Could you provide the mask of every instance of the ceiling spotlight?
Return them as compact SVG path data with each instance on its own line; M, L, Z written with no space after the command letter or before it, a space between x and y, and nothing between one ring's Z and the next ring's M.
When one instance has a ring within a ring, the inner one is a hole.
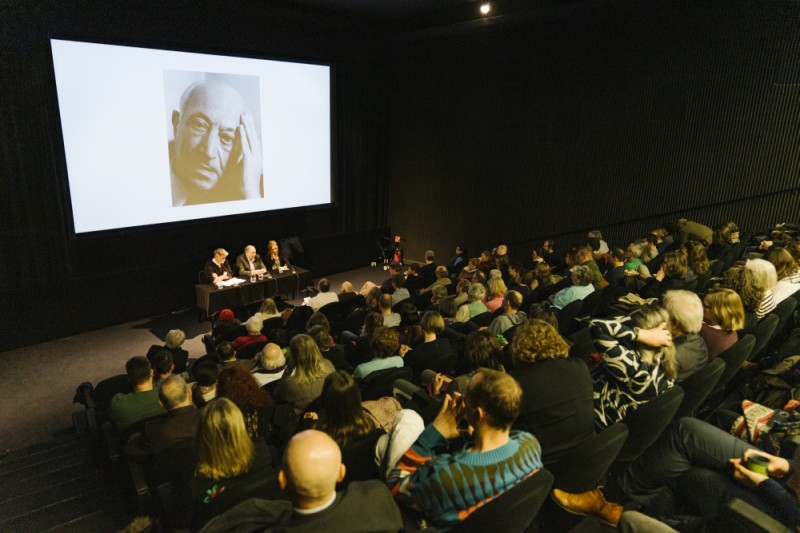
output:
M480 7L480 10L481 14L486 15L491 11L491 3L489 2L483 2Z

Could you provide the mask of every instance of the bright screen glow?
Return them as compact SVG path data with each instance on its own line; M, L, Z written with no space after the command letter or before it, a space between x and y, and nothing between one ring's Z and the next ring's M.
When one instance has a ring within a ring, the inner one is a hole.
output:
M51 41L75 232L79 233L331 203L330 112L330 66L53 40Z

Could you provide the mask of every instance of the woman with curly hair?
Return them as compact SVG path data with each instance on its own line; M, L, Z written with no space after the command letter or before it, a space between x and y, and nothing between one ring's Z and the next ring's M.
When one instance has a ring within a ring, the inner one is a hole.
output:
M333 364L323 357L316 343L308 334L298 334L290 342L291 357L290 362L291 372L288 368L275 390L275 397L278 401L291 404L299 415L314 400L319 397L325 377L335 371Z
M595 319L590 322L590 332L603 361L598 378L594 385L595 421L598 428L603 428L622 420L630 410L634 410L656 396L673 386L678 371L674 346L669 328L670 316L664 308L656 304L642 306L628 317L608 320Z
M194 477L191 484L191 493L194 506L194 519L193 530L198 530L213 517L224 512L252 495L246 492L246 488L253 480L269 476L272 472L270 452L265 443L259 439L253 441L248 434L242 413L233 402L225 398L217 398L209 403L202 411L196 439L198 461Z
M518 329L510 346L515 369L508 371L520 384L523 390L521 410L513 428L534 433L542 445L544 465L548 465L558 460L562 455L592 437L595 431L592 383L587 365L579 359L569 357L569 347L553 326L543 320L534 319L525 321Z
M293 415L285 413L280 406L276 406L274 400L267 391L259 386L254 376L242 366L235 365L224 370L219 374L217 388L217 397L224 397L231 401L238 407L242 414L248 435L255 440L262 440L280 452L293 433L296 425L296 419Z
M745 325L745 311L740 297L735 291L725 288L715 288L708 291L703 300L704 320L699 334L704 340L708 350L709 360L714 358L737 342L739 337L736 332L743 329Z

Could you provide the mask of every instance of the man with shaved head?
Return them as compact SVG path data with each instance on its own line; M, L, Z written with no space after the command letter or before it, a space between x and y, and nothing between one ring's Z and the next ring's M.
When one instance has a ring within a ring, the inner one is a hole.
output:
M194 83L185 90L180 100L180 110L174 110L171 117L174 139L170 144L170 166L171 170L173 206L178 206L257 198L262 198L262 159L261 146L254 120L241 94L231 86L219 81L208 80Z
M340 449L333 439L323 432L315 430L307 430L293 436L285 449L283 466L278 475L278 482L290 501L254 499L247 500L209 522L204 528L203 532L230 531L236 525L245 524L252 529L263 527L285 528L294 532L317 532L322 531L336 533L396 532L402 530L403 522L398 507L384 484L376 480L350 483L344 491L336 492L337 483L347 480Z

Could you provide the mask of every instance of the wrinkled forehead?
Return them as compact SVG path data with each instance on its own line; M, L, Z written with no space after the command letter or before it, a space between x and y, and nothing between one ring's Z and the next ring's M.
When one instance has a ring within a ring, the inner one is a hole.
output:
M231 128L238 126L240 117L245 111L245 106L241 95L234 89L227 85L219 83L210 83L196 86L186 100L182 110L183 117L189 117L200 114L205 116L212 122L221 126Z

